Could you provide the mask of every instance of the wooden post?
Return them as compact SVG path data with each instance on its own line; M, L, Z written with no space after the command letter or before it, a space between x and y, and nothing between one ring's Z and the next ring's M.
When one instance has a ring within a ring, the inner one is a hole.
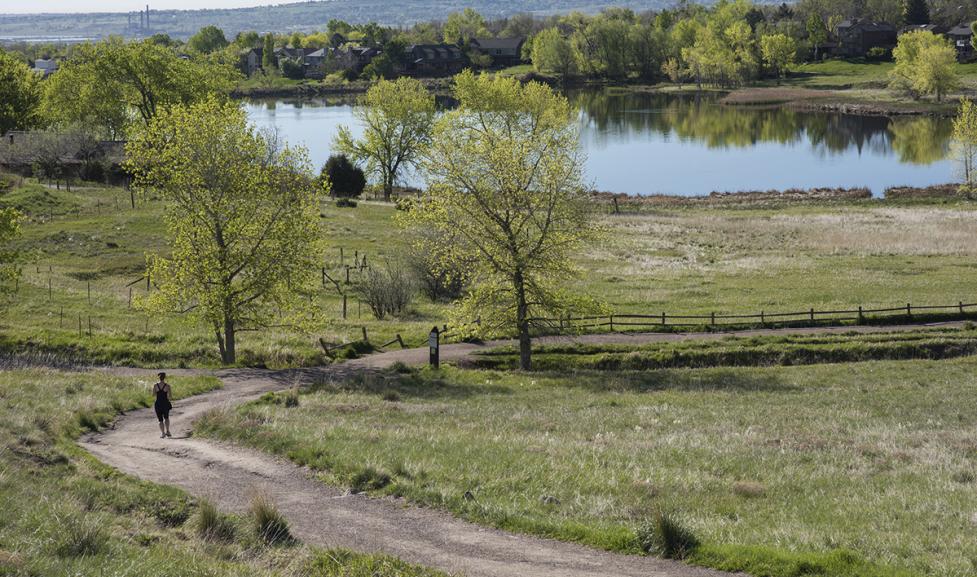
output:
M863 310L862 306L860 304L858 307L858 322L861 323L864 321Z
M87 283L87 287L88 303L91 304L91 283L89 280Z
M619 208L617 196L616 195L612 197L613 199L614 213L616 214L620 214L620 210Z
M815 312L814 308L811 308L810 311L810 318L811 322L814 322L815 320Z
M49 276L49 301L53 300L52 299L52 280Z
M92 324L91 317L89 314L88 319L88 336L91 337L92 335Z
M326 268L322 266L321 273L321 280L323 288L327 287L326 286L326 275L327 277Z
M132 300L132 287L129 287L128 298L128 308L130 308L131 310Z
M346 271L346 277L345 282L346 284L350 284L350 267L348 266L347 265L345 269Z
M347 295L343 293L342 302L342 319L346 320L347 318Z
M609 321L610 331L613 332L614 332L614 316L613 314L609 316Z
M962 316L964 313L964 307L962 301L959 301L959 311Z
M343 247L339 247L340 255L340 262L341 266L344 266L344 249Z
M369 342L368 336L367 329L364 325L362 328L363 341L365 342Z
M83 333L82 328L82 319L80 314L78 317L78 333L81 337Z
M662 326L666 326L666 314L667 313L663 312L661 314L661 322Z
M399 333L396 335L396 339L402 349L406 349L407 348L400 334Z
M64 313L63 306L63 304L60 308L59 327L59 328L63 328Z
M710 315L710 324L711 326L715 326L715 312L712 312Z
M761 325L765 325L765 314L763 310L761 310L760 313L761 321Z
M361 301L357 300L357 319L360 319L361 317Z
M908 318L912 316L911 307L911 303L907 303L906 308Z
M147 268L146 277L146 292L149 293L150 291L150 274L148 269Z

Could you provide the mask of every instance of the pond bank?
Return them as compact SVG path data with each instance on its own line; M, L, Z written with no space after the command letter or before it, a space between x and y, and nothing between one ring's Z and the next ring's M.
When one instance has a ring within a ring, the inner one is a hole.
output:
M957 100L949 99L943 102L891 100L882 93L875 95L871 93L852 94L849 90L823 90L783 86L781 87L753 87L737 89L723 97L720 102L725 105L751 107L781 107L814 112L828 112L864 116L883 116L888 117L910 115L922 115L942 117L956 116Z

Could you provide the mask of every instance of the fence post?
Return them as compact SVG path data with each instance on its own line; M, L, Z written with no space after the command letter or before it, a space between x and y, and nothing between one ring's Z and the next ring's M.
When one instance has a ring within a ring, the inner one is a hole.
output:
M87 293L88 303L91 304L91 283L89 280L87 283Z
M964 313L964 309L962 301L959 301L959 310L961 315L965 314Z
M765 315L763 310L761 310L760 313L761 321L761 325L765 325Z
M92 335L92 324L91 317L89 314L88 319L88 336L91 337Z
M711 312L710 317L710 324L711 326L715 326L715 316L716 316L715 312Z
M364 325L362 328L363 341L365 342L369 342L368 337L367 329Z
M858 305L858 322L861 323L864 321L863 310L862 305Z
M129 287L128 298L128 308L131 308L132 302L132 287Z
M907 312L907 316L910 317L912 316L911 307L911 303L907 303L906 308Z
M814 308L811 308L810 311L810 318L811 322L814 322L815 320L815 312Z
M610 330L612 332L614 332L614 316L613 314L609 316Z
M81 337L83 333L82 328L82 319L80 314L78 317L78 333Z
M342 308L342 317L345 321L347 318L347 295L343 293Z
M665 326L666 324L666 313L663 311L661 314L661 322L662 326Z
M52 280L49 276L49 301L53 300L52 299Z
M344 266L344 249L341 245L339 248L340 254L340 262L341 266Z
M60 308L59 327L59 328L63 328L64 315L63 304Z

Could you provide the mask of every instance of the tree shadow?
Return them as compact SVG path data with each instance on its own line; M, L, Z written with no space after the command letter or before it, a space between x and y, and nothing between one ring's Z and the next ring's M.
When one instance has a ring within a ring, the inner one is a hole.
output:
M551 371L539 374L552 378L565 380L565 386L586 389L596 393L617 391L638 392L677 391L695 392L700 391L777 392L793 392L801 390L799 386L781 381L773 372L760 369L729 369L692 370L688 369L662 369L646 371L578 371L571 373Z

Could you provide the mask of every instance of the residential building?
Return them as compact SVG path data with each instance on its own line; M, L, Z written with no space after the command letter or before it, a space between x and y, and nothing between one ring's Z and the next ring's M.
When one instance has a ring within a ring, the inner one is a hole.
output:
M962 24L953 28L947 32L947 36L956 48L958 61L963 62L973 61L976 55L973 43L973 30L969 24Z
M46 77L52 74L58 70L59 66L58 62L53 59L36 59L33 66L33 71L43 77Z
M865 57L873 48L893 49L897 41L897 31L893 25L882 22L874 22L861 19L851 19L843 21L837 25L834 32L837 38L837 47L834 51L834 55L849 58Z
M405 73L414 76L449 76L461 72L468 64L467 59L459 46L445 44L420 44L407 47Z
M523 62L522 55L522 49L526 39L525 37L509 37L507 38L476 38L471 41L471 46L491 58L493 66L499 68L517 65Z

